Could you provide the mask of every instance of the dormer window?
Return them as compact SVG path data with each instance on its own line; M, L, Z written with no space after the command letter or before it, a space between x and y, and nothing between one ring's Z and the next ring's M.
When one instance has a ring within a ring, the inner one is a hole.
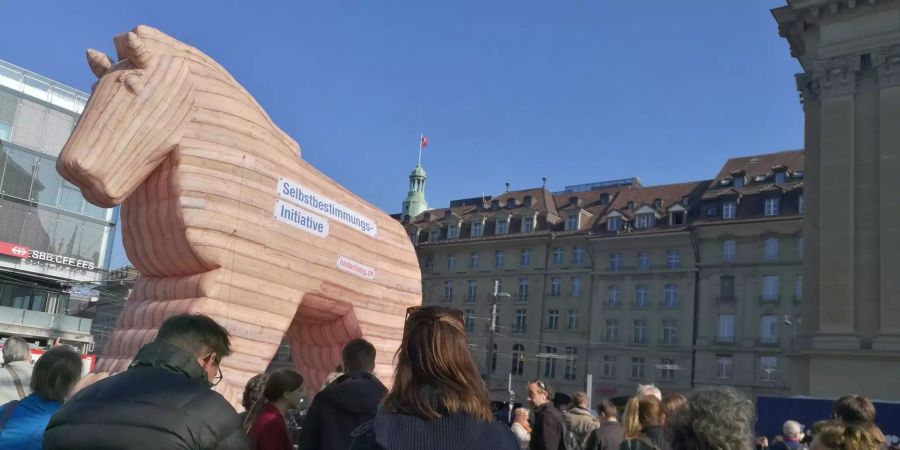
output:
M670 225L683 225L685 221L685 212L681 211L670 212Z
M457 224L451 224L449 225L448 226L448 239L457 239L459 236L459 225Z
M688 196L684 196L681 201L682 205L687 206L690 202L690 197Z
M508 233L509 218L498 218L496 221L496 228L495 235L504 235Z
M418 243L418 239L419 235L418 231L414 231L414 232L408 234L413 245L417 245Z
M742 188L744 185L745 180L744 175L734 176L734 187L737 188Z
M784 171L780 171L776 173L775 174L775 183L778 184L784 184L786 180L786 174Z
M567 217L565 228L568 231L575 231L579 229L579 214L569 214Z
M634 206L634 201L630 201L626 203L626 208L630 210L633 210Z
M663 203L661 199L658 198L654 200L654 207L659 208L661 208Z
M522 218L521 233L528 233L534 231L535 226L536 216L526 216Z
M643 213L641 214L637 214L635 222L635 227L638 229L646 229L655 226L655 216L651 213Z
M429 241L431 242L436 241L440 239L441 231L440 229L434 229L429 232Z
M804 196L802 193L798 195L798 213L803 215L805 203L804 202Z
M734 219L736 216L736 202L732 200L727 200L723 202L722 209L722 219Z
M775 216L779 215L780 211L780 199L776 197L765 198L764 209L764 216Z
M612 216L607 218L607 230L612 232L617 231L621 231L623 223L621 216Z
M483 236L483 224L481 221L477 221L472 223L471 232L471 237L479 237Z
M610 195L606 193L602 194L601 194L599 202L602 205L608 205L610 201Z
M530 196L525 196L523 199L523 206L530 207L532 204L532 197Z
M514 208L516 205L516 200L515 198L511 198L507 200L507 205L506 203L507 208Z

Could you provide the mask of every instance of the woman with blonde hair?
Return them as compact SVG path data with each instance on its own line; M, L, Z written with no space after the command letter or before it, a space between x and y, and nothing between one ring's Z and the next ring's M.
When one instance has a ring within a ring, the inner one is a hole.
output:
M519 442L520 448L524 450L529 448L532 429L528 421L530 410L521 407L515 409L515 418L511 427L513 433Z
M669 450L669 446L664 436L662 427L664 419L664 412L662 402L654 395L639 395L630 399L626 406L622 421L625 432L625 439L620 446L620 450Z
M469 349L462 311L450 308L430 306L409 308L400 347L398 351L393 386L382 403L382 408L374 419L353 432L352 450L373 449L395 450L402 449L519 450L519 445L509 428L494 419L488 398L488 394Z

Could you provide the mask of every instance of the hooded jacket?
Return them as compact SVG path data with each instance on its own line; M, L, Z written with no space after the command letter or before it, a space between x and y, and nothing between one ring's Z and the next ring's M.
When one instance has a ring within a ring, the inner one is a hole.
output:
M590 411L579 406L575 406L566 411L563 415L569 432L574 433L582 449L584 449L588 439L593 431L600 426L600 422L593 415Z
M299 440L300 449L309 450L348 449L352 441L351 432L364 423L375 417L380 402L387 392L386 387L371 373L360 371L353 371L340 376L326 388L315 396L303 424Z
M466 414L456 414L431 420L427 420L407 414L379 412L373 420L353 432L354 440L349 450L519 450L519 444L509 428L505 424L496 421L484 422Z
M219 394L211 390L204 372L192 354L166 342L154 342L144 346L138 353L129 370L95 383L79 392L65 403L51 418L44 435L43 448L47 450L61 449L72 450L90 449L147 450L181 449L228 450L249 449L249 443L234 408Z

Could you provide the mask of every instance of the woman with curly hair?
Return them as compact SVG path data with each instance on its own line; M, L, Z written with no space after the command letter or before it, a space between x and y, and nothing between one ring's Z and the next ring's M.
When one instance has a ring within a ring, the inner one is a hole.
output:
M696 391L690 395L686 405L679 409L667 424L671 437L670 445L672 450L751 450L753 442L752 427L755 416L753 403L743 394L733 388L711 388Z

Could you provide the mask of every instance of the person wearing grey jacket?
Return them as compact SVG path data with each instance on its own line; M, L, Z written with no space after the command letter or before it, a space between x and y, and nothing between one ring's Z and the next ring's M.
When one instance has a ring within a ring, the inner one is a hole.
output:
M577 392L573 395L571 406L563 415L569 432L573 433L577 439L581 449L585 448L586 443L592 432L600 426L600 422L596 419L588 408L587 403L587 394L584 392Z
M22 337L11 337L4 342L2 351L3 363L0 369L0 406L14 400L20 400L32 393L30 386L32 375L31 350L29 344Z

